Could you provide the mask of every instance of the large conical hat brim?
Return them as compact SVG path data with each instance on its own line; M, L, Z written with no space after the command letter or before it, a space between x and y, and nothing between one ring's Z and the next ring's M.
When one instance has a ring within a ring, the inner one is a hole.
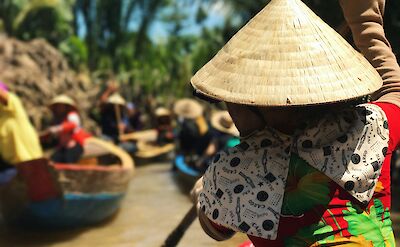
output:
M176 115L179 116L189 119L195 119L203 115L204 110L200 103L192 99L181 99L176 102L173 110Z
M337 33L325 23L304 4L299 0L273 0L228 42L223 49L192 78L191 83L196 90L208 97L234 103L263 106L296 106L339 102L357 98L373 93L382 86L382 81L379 75L364 57L355 50Z

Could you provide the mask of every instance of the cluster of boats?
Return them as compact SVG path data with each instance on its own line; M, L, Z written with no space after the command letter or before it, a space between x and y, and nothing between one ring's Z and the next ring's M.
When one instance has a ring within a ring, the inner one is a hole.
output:
M16 174L7 174L8 180L3 178L0 195L2 212L6 221L12 225L25 226L57 227L75 227L98 223L113 215L119 208L126 192L134 171L134 163L132 158L123 150L111 143L95 138L89 138L84 145L85 152L78 164L55 164L46 159L35 160L18 165Z
M117 212L126 193L135 169L135 164L132 157L122 149L112 143L92 137L86 140L84 147L84 155L77 164L61 164L53 163L46 159L40 159L20 164L15 170L10 170L0 176L0 192L1 208L4 218L9 224L28 227L63 228L76 227L95 224L105 220ZM166 157L171 157L175 148L175 144L166 144L162 146L152 144L152 140L157 136L157 130L147 130L124 136L123 138L137 141L138 149L134 159L145 160ZM185 164L182 156L177 156L174 161L178 173L191 184L200 176L198 172Z

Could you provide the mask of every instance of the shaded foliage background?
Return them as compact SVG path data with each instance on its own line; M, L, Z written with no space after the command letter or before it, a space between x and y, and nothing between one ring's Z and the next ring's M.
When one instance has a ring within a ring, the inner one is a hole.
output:
M103 84L110 77L115 77L122 83L126 97L138 99L144 95L155 96L167 101L170 95L178 97L192 93L188 83L193 74L204 64L253 16L264 7L268 0L253 1L243 0L1 0L0 5L0 31L12 37L28 41L39 37L47 40L65 55L74 70L90 74L93 80ZM388 0L385 21L387 33L396 53L400 53L400 1ZM304 0L312 9L333 27L337 27L344 21L337 1L315 0ZM210 27L205 24L211 9L219 5L224 20L219 25ZM158 40L152 37L151 29L155 22L164 26L168 36ZM198 26L200 31L195 33L185 32L190 24ZM189 24L189 19L194 19L193 23Z

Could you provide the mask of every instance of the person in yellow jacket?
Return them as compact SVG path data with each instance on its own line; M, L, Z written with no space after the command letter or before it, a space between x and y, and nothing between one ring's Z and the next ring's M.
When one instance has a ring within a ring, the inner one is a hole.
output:
M13 93L9 92L4 84L0 82L0 158L4 164L13 165L23 162L38 159L43 157L43 153L38 136L30 122L26 112L19 98Z

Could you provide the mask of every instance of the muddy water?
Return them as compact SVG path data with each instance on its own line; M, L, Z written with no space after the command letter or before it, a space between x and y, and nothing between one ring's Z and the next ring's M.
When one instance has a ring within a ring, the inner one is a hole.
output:
M124 247L147 246L156 247L160 246L169 233L180 221L191 205L188 197L181 193L172 176L169 164L153 164L139 167L131 183L129 192L119 213L111 220L101 225L85 229L76 230L47 232L14 230L6 228L0 218L0 247L31 247L35 246L76 247ZM207 237L202 231L197 220L190 228L180 243L179 247L198 247L202 246L229 247L236 247L246 239L244 235L238 235L226 242L218 243ZM400 214L393 213L395 233L400 233ZM395 201L393 207L400 210L400 203ZM400 195L393 197L399 199ZM400 191L393 194L399 195Z

